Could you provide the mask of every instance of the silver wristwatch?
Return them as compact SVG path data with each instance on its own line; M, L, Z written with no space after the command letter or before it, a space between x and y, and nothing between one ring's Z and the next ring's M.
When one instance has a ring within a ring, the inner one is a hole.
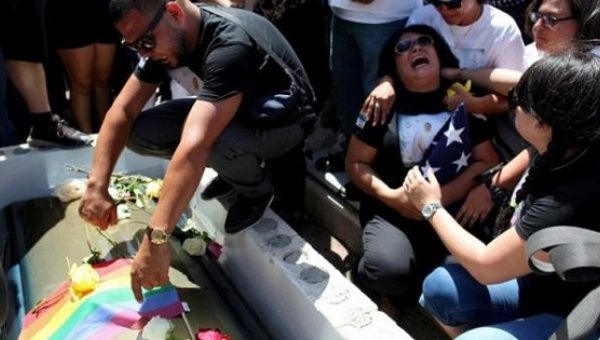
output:
M421 211L422 216L425 220L429 220L435 213L438 209L443 208L442 204L439 202L435 202L424 205Z

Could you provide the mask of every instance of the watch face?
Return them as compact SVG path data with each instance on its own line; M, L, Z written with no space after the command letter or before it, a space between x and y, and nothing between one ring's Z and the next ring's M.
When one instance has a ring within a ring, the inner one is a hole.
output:
M437 210L438 209L442 207L442 206L439 202L437 203L431 203L424 205L421 212L424 219L429 220L432 216Z
M429 204L427 205L425 205L422 210L422 214L427 220L430 217L433 212L433 207Z
M168 238L168 235L162 230L158 229L154 229L151 231L150 238L151 242L155 244L161 244L166 242Z

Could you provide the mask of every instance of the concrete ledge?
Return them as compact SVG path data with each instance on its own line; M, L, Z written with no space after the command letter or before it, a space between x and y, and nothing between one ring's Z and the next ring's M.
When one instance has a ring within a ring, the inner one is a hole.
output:
M377 306L328 262L270 209L256 225L237 234L225 235L221 229L227 211L219 200L202 201L197 192L192 204L192 212L195 220L206 227L209 233L214 232L217 239L222 239L224 243L223 253L220 262L238 289L276 339L406 339L411 337L400 328L385 314L377 310ZM201 188L214 176L214 172L208 171L202 181Z

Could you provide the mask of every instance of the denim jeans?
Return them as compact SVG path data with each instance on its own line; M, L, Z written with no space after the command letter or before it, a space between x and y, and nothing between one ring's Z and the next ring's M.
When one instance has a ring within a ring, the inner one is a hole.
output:
M365 24L348 21L340 18L333 13L332 17L331 40L331 62L333 83L332 87L337 111L342 123L342 131L347 134L351 134L354 129L356 118L364 101L377 82L380 52L390 36L404 27L406 20L401 20L383 24Z
M451 326L483 326L471 330L461 335L459 339L547 339L559 326L563 320L562 316L539 312L529 306L524 306L523 300L526 295L535 295L534 285L528 283L527 276L497 284L489 285L480 284L460 264L448 264L433 271L425 280L423 284L423 293L420 299L420 304L444 324ZM546 300L554 298L546 295Z

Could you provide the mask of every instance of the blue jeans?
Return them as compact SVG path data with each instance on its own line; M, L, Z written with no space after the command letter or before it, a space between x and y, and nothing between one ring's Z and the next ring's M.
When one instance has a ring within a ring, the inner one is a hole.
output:
M524 296L535 295L535 284L530 284L527 276L492 285L483 285L476 281L460 264L450 264L438 268L428 275L423 284L423 292L419 303L445 325L454 326L484 326L472 330L461 335L460 339L547 339L559 326L564 319L560 316L537 311L530 306L525 306Z
M404 27L406 20L401 20L383 24L365 24L352 22L339 18L334 13L332 17L331 40L331 62L333 83L332 87L337 111L342 123L342 131L347 134L351 134L354 129L356 118L364 101L377 82L380 53L384 45L390 37Z

